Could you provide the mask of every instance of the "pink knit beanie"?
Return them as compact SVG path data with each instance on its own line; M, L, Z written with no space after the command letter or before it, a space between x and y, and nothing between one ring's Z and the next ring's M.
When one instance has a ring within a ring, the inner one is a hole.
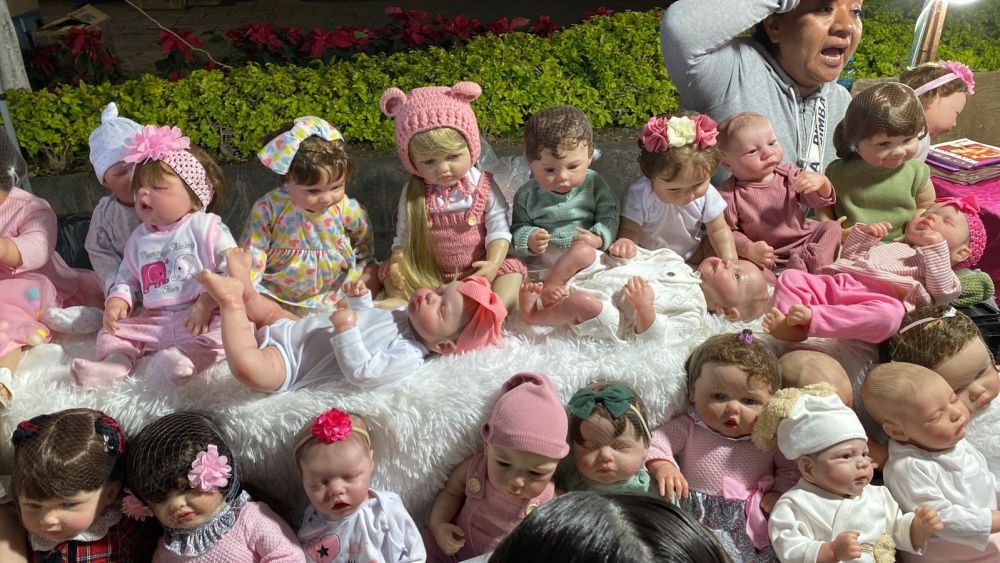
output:
M459 353L497 344L500 340L502 324L507 314L507 310L499 297L491 288L489 281L482 277L476 276L469 276L462 281L459 291L478 305L466 326L456 340L455 352Z
M975 196L970 195L963 197L945 197L937 198L935 202L955 207L964 214L967 220L969 233L969 240L968 244L970 252L969 256L963 261L955 265L953 269L970 268L976 265L982 257L986 246L987 236L984 224L980 216L980 207Z
M513 376L504 384L489 421L482 426L482 434L486 443L494 446L527 452L553 459L562 459L570 452L567 440L568 428L568 417L553 384L547 376L537 373L525 372Z
M409 144L412 137L417 133L441 127L449 127L458 131L465 137L473 162L477 161L480 151L479 131L476 117L471 107L471 102L480 96L482 89L476 82L459 82L451 87L436 86L416 88L408 94L395 87L388 88L381 96L380 106L384 114L394 118L397 151L405 167L415 175L419 175L409 156Z

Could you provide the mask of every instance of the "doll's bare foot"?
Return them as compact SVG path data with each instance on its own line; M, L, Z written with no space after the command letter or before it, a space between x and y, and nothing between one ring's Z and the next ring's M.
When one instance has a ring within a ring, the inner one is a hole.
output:
M568 289L563 285L544 284L541 294L541 301L543 308L549 308L564 300L569 294Z
M225 251L226 259L226 263L229 276L238 280L244 285L244 299L248 298L248 294L252 288L252 279L251 274L253 258L252 254L249 250L239 247L233 247Z
M804 341L807 337L807 330L803 326L790 323L788 317L776 308L772 308L764 317L762 321L762 325L765 331L774 337L784 341L797 342Z
M533 324L532 320L537 312L537 301L543 290L543 284L539 282L526 282L521 284L519 291L519 297L518 302L520 317L527 324Z
M215 300L219 304L220 309L245 308L243 297L244 285L240 280L232 277L221 276L207 269L199 272L195 275L196 279Z

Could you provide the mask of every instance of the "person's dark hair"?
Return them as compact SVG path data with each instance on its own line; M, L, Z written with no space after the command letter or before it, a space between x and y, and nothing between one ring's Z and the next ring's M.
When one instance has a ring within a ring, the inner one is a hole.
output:
M162 417L146 425L134 440L128 455L128 484L133 493L148 504L162 502L174 491L187 488L187 476L198 453L206 451L209 444L216 445L219 456L225 456L233 471L226 486L219 489L227 502L234 501L241 489L238 477L237 463L219 428L206 416L191 412L177 412Z
M20 423L13 434L14 462L12 473L12 486L15 496L39 500L69 497L83 491L93 491L110 481L122 482L124 475L124 435L114 420L99 411L83 408L77 408L39 416Z
M574 492L563 495L544 504L530 514L501 541L488 563L638 563L682 562L701 563L730 563L731 559L711 531L706 528L683 510L659 499L645 496L616 494L603 495L595 492Z

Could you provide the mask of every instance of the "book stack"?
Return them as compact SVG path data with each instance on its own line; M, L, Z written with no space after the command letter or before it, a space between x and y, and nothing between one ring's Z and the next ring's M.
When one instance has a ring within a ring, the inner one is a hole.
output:
M983 143L965 138L932 145L930 149L926 161L931 167L931 174L938 177L954 182L967 185L976 183L1000 176L1000 148Z

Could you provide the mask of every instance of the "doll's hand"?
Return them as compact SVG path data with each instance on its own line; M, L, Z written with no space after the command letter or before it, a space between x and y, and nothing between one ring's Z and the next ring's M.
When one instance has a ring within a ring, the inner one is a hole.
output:
M780 493L773 491L769 491L762 496L760 504L761 511L766 515L770 515L776 503L780 497Z
M331 314L329 318L335 330L335 333L340 333L348 330L356 326L357 316L354 310L350 308L345 299L343 299L337 302L335 310Z
M630 239L623 237L613 242L609 247L608 252L613 256L619 258L630 259L635 257L637 253L637 244Z
M652 287L646 279L641 276L632 276L623 287L623 295L638 313L640 310L645 311L653 312L653 308L655 295Z
M878 222L865 225L859 228L866 234L880 239L886 236L892 228L892 224L888 222Z
M670 500L688 497L688 483L678 468L672 463L666 460L657 460L648 463L647 468L651 475L657 483L660 496Z
M944 240L942 235L938 232L930 229L926 229L916 230L915 228L907 238L909 239L912 244L921 247L933 245L941 242Z
M487 260L473 262L472 267L477 269L472 275L483 277L488 281L492 283L494 280L501 264L496 264Z
M740 250L740 255L756 264L765 268L772 268L775 264L773 247L769 245L764 241L756 241L744 245Z
M199 297L188 309L184 323L188 331L194 336L200 336L208 331L214 309L214 300L205 301ZM207 293L202 295L208 295Z
M830 545L836 561L848 561L860 558L862 552L860 543L858 540L859 532L855 531L846 531L839 534Z
M343 284L342 291L347 297L359 297L364 295L370 291L363 279L357 279L359 280L350 281Z
M923 505L918 505L914 511L914 519L912 525L918 529L925 537L934 536L943 529L943 522L936 510L929 506ZM918 543L914 542L915 546L923 545L923 541Z
M828 199L833 191L833 187L831 182L824 174L810 171L805 171L796 177L791 186L791 190L795 193L800 194L807 194L819 191L819 195Z
M117 321L127 316L129 308L127 302L120 298L115 297L108 300L105 306L103 317L103 326L106 331L112 334L116 333L119 327Z
M536 228L529 234L527 243L529 250L536 254L542 254L546 251L551 238L550 234L547 230L540 228Z
M603 245L603 238L600 236L586 229L577 227L577 235L573 236L572 242L582 241L596 249L600 249Z
M432 526L432 532L438 545L446 555L454 555L465 544L464 533L460 527L450 523L446 522Z

